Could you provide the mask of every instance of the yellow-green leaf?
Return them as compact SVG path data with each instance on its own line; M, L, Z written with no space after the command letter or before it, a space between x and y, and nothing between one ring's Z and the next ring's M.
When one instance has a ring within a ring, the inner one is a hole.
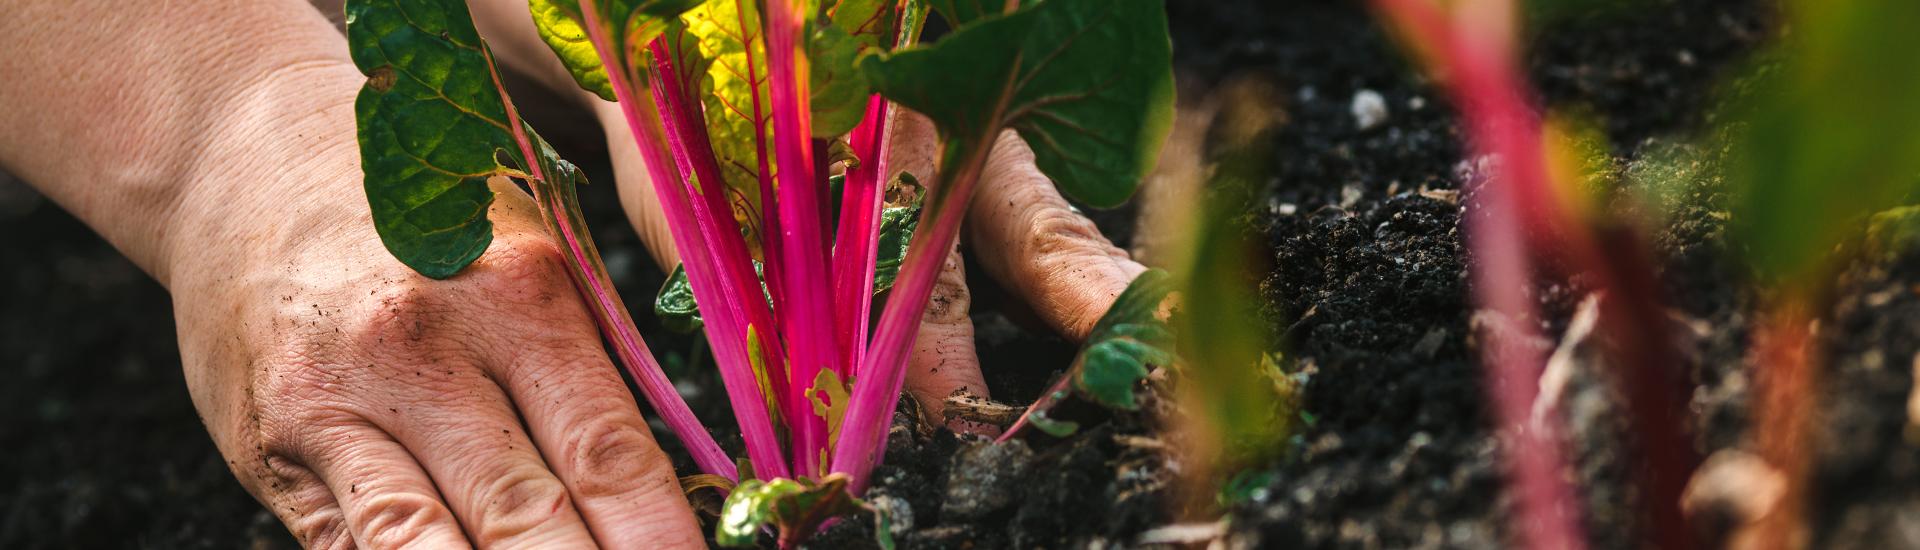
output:
M605 62L589 40L580 0L528 0L530 11L540 37L563 63L580 86L608 101L615 100ZM622 64L632 72L624 76L636 87L645 87L647 82L640 71L646 66L646 46L675 22L680 14L698 5L702 0L600 0L595 3L601 24L609 27L613 50L629 57Z

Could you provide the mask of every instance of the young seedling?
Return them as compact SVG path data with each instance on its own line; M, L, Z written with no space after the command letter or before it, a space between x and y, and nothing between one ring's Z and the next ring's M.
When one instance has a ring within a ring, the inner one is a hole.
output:
M1602 219L1581 192L1580 171L1555 154L1567 148L1568 136L1540 118L1519 68L1518 11L1512 0L1479 0L1445 3L1423 0L1373 0L1374 6L1391 24L1452 99L1466 125L1473 151L1487 169L1473 184L1464 216L1468 245L1474 257L1472 279L1477 302L1495 314L1495 329L1483 331L1482 353L1516 495L1521 504L1515 530L1528 547L1575 548L1585 545L1576 523L1578 507L1559 473L1566 463L1552 424L1528 423L1545 357L1527 342L1539 339L1532 287L1536 271L1583 277L1602 298L1600 319L1612 364L1618 365L1643 459L1640 478L1654 541L1663 548L1690 548L1692 534L1678 508L1679 496L1698 459L1683 429L1689 388L1668 329L1669 323L1645 246L1630 224Z
M1839 244L1857 236L1869 214L1906 204L1920 186L1920 102L1920 59L1910 54L1920 46L1909 25L1920 18L1920 4L1899 0L1867 0L1840 5L1804 0L1785 4L1792 31L1763 61L1747 97L1733 103L1723 119L1733 121L1725 131L1726 179L1732 191L1730 237L1739 245L1763 290L1763 303L1751 345L1754 374L1752 442L1762 458L1784 475L1787 488L1776 506L1732 536L1759 547L1797 547L1809 543L1805 518L1819 380L1820 364L1812 323L1829 306L1835 277L1846 259L1833 253Z
M429 277L450 277L481 254L490 240L488 176L528 181L580 287L617 352L706 472L733 480L750 474L724 505L719 540L749 542L763 526L775 527L784 546L800 542L827 517L853 510L881 453L919 321L996 137L1012 128L1034 146L1037 165L1065 194L1093 207L1116 206L1130 195L1166 135L1173 95L1167 22L1158 0L943 0L927 3L914 0L531 0L528 5L543 38L582 87L619 104L651 178L746 447L751 472L739 472L678 398L634 329L581 223L573 188L580 176L519 120L463 4L456 0L354 0L347 11L356 62L370 78L360 100L361 143L368 193L383 240L396 257ZM888 111L903 107L927 114L939 129L943 155L934 174L897 175L887 167ZM870 320L877 270L900 243L883 241L883 228L910 214L886 209L885 191L895 180L927 181L916 230L892 233L907 243L878 323ZM953 32L930 47L914 44L930 7L949 20ZM831 171L844 172L836 202Z

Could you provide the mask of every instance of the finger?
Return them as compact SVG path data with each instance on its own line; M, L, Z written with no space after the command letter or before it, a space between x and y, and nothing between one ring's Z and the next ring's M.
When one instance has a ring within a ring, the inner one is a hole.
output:
M264 505L277 516L304 548L319 549L352 548L354 544L343 510L331 490L319 476L309 469L281 456L267 455L258 466L266 480L263 487L257 487L256 494Z
M419 460L474 543L481 548L592 547L593 541L563 484L551 472L523 430L505 394L477 367L443 363L422 366L420 392L404 401L407 405L373 413L376 421Z
M617 104L594 99L593 104L596 114L606 131L610 158L622 207L634 229L659 266L665 271L680 263L678 253L671 238L669 225L653 189L651 180L633 136L627 126Z
M497 252L478 269L474 280L481 286L501 289L487 294L492 303L538 315L516 323L498 340L512 345L487 347L491 375L512 400L539 450L563 485L592 535L604 545L615 547L679 548L703 546L703 539L674 474L671 463L654 439L631 394L607 357L591 317L580 301L550 299L574 292L561 267L561 258L534 217L523 214L532 207L525 196L497 201L492 219L498 220Z
M363 421L355 420L310 428L309 436L300 439L303 447L288 454L307 464L336 500L355 546L373 549L412 547L470 547L454 516L442 501L431 480L409 452L381 430Z
M1031 306L1053 329L1073 340L1082 341L1127 285L1146 268L1105 238L1094 223L1074 210L1035 165L1032 150L1012 131L1006 131L997 140L969 211L968 228L972 242L995 244L976 247L977 258L986 271Z
M915 348L909 360L906 387L932 419L938 422L944 418L945 399L957 393L985 398L989 396L975 348L973 326L969 313L971 297L966 285L962 259L956 246L949 254L935 284L915 340ZM956 418L944 423L955 432L991 435L997 430L990 426Z
M536 444L566 488L595 538L608 548L697 548L703 546L703 537L678 483L670 461L654 439L633 398L604 352L584 310L577 310L566 320L548 326L571 327L529 337L523 350L499 376L524 417Z

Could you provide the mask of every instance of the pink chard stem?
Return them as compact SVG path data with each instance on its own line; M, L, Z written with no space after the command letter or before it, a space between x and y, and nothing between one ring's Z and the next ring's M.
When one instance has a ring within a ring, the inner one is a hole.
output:
M841 211L833 253L834 307L838 308L835 330L843 355L842 363L852 369L851 376L858 376L861 371L857 370L865 352L873 293L882 200L890 152L887 146L889 103L876 94L870 100L865 117L851 134L850 145L861 164L846 174L841 200Z
M1480 27L1452 19L1429 0L1374 0L1379 10L1397 22L1409 38L1445 70L1447 88L1468 124L1475 153L1499 159L1492 173L1485 176L1475 194L1479 208L1467 217L1467 242L1476 260L1472 278L1476 300L1508 321L1505 326L1486 329L1482 354L1515 498L1519 501L1515 532L1524 548L1584 549L1584 538L1576 522L1578 507L1573 491L1560 474L1566 463L1558 434L1551 424L1531 424L1529 420L1545 356L1529 343L1541 338L1533 320L1539 317L1532 299L1532 270L1523 236L1526 225L1519 204L1537 204L1548 180L1541 140L1541 123L1527 102L1512 64L1511 34L1479 27L1511 30L1512 6L1482 2L1456 6L1460 15L1506 19L1478 22Z
M642 393L686 447L700 469L705 472L733 479L737 478L735 465L698 420L654 359L614 288L596 247L588 232L571 182L555 182L549 179L510 99L506 99L504 107L508 117L508 124L527 164L537 201L548 227L560 240L572 280L582 295L590 299L596 323L640 388ZM488 64L496 87L500 87L500 78L488 52Z
M651 78L659 111L666 115L665 133L681 173L696 175L671 191L655 186L665 209L685 223L690 213L694 227L685 227L690 239L703 245L704 256L686 263L696 300L708 322L708 339L714 348L728 392L750 450L758 478L785 477L788 473L771 418L773 410L764 406L784 382L777 353L778 334L750 263L750 258L726 200L720 171L698 111L692 107L680 83L664 76L674 74L673 62L663 43L657 40L650 46L655 62ZM761 388L751 362L756 351L767 368L771 388ZM755 350L747 347L749 326L753 329L762 348Z
M933 188L874 333L874 337L859 371L863 374L856 384L843 420L841 438L834 451L832 471L847 473L853 478L849 488L857 493L865 488L872 468L883 456L886 427L899 400L904 379L906 363L935 282L949 252L955 244L971 195L991 150L991 142L959 154L959 148L949 143L946 155L967 154L966 158L943 158L937 182Z
M671 234L685 264L697 301L706 296L703 311L716 326L715 332L709 334L729 397L758 476L783 474L784 465L778 458L781 454L767 410L761 406L756 383L741 340L724 336L743 332L740 307L725 301L729 295L713 266L709 246L694 220L679 170L670 160L659 114L647 109L652 102L641 100L635 86L637 74L619 54L601 21L595 0L581 0L583 26L607 70L611 86L653 182L653 187L668 219Z
M800 13L803 6L790 0L770 0L767 4L766 46L774 125L778 226L780 259L774 274L780 281L782 300L778 313L790 360L790 388L810 389L820 369L842 370L835 367L840 358L833 334L835 324L822 223L822 183L815 178L811 135L807 60L802 51L800 36L806 14ZM826 420L811 413L788 419L793 433L793 462L796 475L823 475L821 457L829 446Z

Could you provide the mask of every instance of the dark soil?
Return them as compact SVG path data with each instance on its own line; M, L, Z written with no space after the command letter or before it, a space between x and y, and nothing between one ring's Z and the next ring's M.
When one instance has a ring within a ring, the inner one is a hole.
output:
M1295 370L1311 374L1302 399L1311 423L1287 445L1286 458L1251 470L1246 479L1265 480L1230 509L1224 536L1244 547L1371 548L1487 548L1507 543L1508 509L1469 330L1471 314L1456 203L1420 191L1458 188L1463 148L1453 115L1434 89L1407 66L1357 1L1176 0L1169 3L1179 66L1197 90L1248 75L1275 83L1285 116L1264 194L1240 218L1271 246L1271 271L1255 274L1266 302L1262 312ZM0 547L285 548L292 540L233 482L194 414L182 382L166 294L80 224L17 183L0 182L0 230L15 236L1 245L0 355L14 370L0 401ZM1177 471L1152 415L1111 415L1082 406L1082 432L1061 440L1037 435L1013 448L988 449L944 431L922 431L910 406L898 416L871 500L892 513L896 538L913 548L1131 547L1178 520L1171 507ZM1819 334L1826 351L1813 510L1814 548L1920 548L1920 461L1905 419L1920 328L1920 253L1852 263ZM1705 131L1715 90L1773 30L1773 6L1765 0L1644 0L1638 9L1568 15L1535 27L1529 68L1546 104L1589 114L1610 140L1618 167L1628 173ZM1674 315L1689 327L1697 450L1705 454L1742 445L1746 427L1745 349L1755 298L1740 290L1737 259L1725 248L1715 182L1703 177L1683 195L1653 239ZM1588 364L1562 396L1588 532L1598 548L1631 548L1643 544L1618 401ZM974 279L981 352L997 399L1028 402L1073 355L1073 345L1033 330L989 280ZM613 206L611 184L584 190L601 247L630 301L652 296L660 278ZM710 426L731 425L699 340L649 327L647 337ZM1576 285L1548 285L1539 295L1555 339L1585 292ZM586 137L558 144L602 182L609 181L590 121L574 120ZM870 523L846 520L815 539L814 548L860 547L872 539ZM1381 95L1389 111L1381 125L1360 129L1349 105L1363 90ZM1130 212L1096 214L1110 235L1131 236Z

